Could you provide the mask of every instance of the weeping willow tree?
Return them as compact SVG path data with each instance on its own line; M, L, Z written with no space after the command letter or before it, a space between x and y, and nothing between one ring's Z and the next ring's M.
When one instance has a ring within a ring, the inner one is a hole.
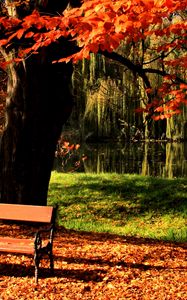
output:
M167 122L166 137L170 140L176 141L181 140L187 140L187 106L182 106L181 108L181 112L180 114L169 119L167 119ZM176 67L175 70L175 72L181 76L185 80L187 77L187 70L184 68L180 67ZM177 50L176 53L173 55L177 55Z
M76 91L77 104L72 117L74 123L76 121L77 107L79 111L81 118L79 123L84 137L89 137L91 136L96 139L101 138L114 138L121 137L126 139L136 131L138 127L142 128L142 116L135 113L135 108L140 105L140 90L138 81L134 79L130 71L119 64L115 63L101 55L96 55L92 54L90 60L81 62L75 69L73 79L74 90Z
M137 78L131 71L117 63L110 60L101 55L96 55L92 54L90 60L81 62L74 70L73 82L76 100L76 107L73 114L71 126L75 122L79 124L83 137L86 138L91 136L95 139L107 138L124 140L145 138L146 133L146 124L144 116L135 112L136 107L144 107L146 104L145 99L146 95L141 78ZM160 124L164 122L158 121L155 126L152 127L152 135L156 138L161 136L165 130ZM128 50L130 57L134 56L133 49ZM158 128L161 128L158 134Z
M137 107L144 107L152 102L155 97L158 97L158 88L164 80L162 73L177 74L180 79L185 81L186 75L186 69L175 67L164 67L160 58L168 60L175 58L185 51L182 47L180 50L174 49L163 54L163 57L158 56L156 49L161 42L159 37L155 37L126 45L125 41L121 44L117 51L117 55L113 60L97 54L97 55L92 54L90 61L83 61L76 69L76 74L74 77L76 89L81 89L83 92L76 94L79 104L84 97L84 108L81 103L81 118L80 122L83 135L87 137L91 135L96 138L102 138L106 137L113 138L119 137L123 139L144 138L179 140L185 139L187 135L186 123L187 115L187 108L183 106L181 115L165 120L153 121L151 117L147 118L147 114L138 114L134 112ZM144 80L135 69L131 69L120 61L119 57L125 57L136 66L141 65L150 70L146 79L150 84L152 91L152 96L149 98L146 93ZM165 26L164 22L177 22L178 15L172 16L171 20L165 20L161 26Z
M185 143L167 143L166 146L166 162L165 167L163 173L164 176L170 178L176 177L177 174L180 174L185 177L187 173L187 149L185 149L186 145Z

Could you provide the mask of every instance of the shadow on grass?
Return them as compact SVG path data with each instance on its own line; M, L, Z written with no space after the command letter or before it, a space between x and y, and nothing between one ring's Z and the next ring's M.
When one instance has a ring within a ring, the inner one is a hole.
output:
M57 200L51 200L52 205L56 203L65 208L75 205L86 205L88 212L99 217L107 217L116 219L122 219L128 216L137 216L149 212L156 213L161 215L173 211L183 213L187 212L187 186L186 179L166 179L149 177L135 176L127 177L123 176L109 179L98 177L94 177L87 175L83 180L80 178L75 182L63 188L63 184L55 183L50 183L50 189Z
M97 242L102 243L106 242L113 243L120 245L129 244L127 245L142 246L147 246L152 247L163 246L163 247L167 246L171 247L172 251L172 253L177 255L178 251L177 248L182 249L183 249L187 250L187 242L167 241L153 238L149 238L129 236L115 234L111 233L99 232L82 231L70 229L66 229L62 226L58 226L57 229L56 236L58 241L58 238L62 238L64 247L65 247L66 242L73 245L80 246L84 243L92 243Z

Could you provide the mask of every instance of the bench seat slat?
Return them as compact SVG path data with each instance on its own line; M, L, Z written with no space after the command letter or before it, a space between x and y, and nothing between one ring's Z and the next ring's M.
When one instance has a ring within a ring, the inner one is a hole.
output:
M19 239L3 237L0 237L0 252L14 253L27 254L34 254L34 249L33 240L23 239Z
M0 219L3 220L22 221L40 223L50 223L52 220L53 207L47 206L39 206L25 205L13 204L15 205L0 203Z

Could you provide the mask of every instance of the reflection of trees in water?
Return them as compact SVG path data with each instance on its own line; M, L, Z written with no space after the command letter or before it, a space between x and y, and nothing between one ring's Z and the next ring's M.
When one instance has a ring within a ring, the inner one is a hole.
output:
M96 173L105 172L131 173L154 176L167 177L171 178L174 177L183 177L187 176L187 143L132 143L119 148L115 145L107 145L109 144L101 145L100 144L94 145L90 145L84 150L89 158L84 162L85 172L92 172Z
M180 172L183 176L187 176L187 165L186 144L184 143L168 143L166 146L166 157L165 172L165 176L170 178L177 177Z

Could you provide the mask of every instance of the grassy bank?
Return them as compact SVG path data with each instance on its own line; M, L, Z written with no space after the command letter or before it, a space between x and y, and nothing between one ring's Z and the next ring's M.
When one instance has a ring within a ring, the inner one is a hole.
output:
M65 174L53 172L51 178L48 199L49 204L59 204L59 224L72 229L88 231L107 232L118 234L159 239L182 242L187 241L187 227L185 223L187 218L187 179L165 179L141 176L137 175L103 174L80 174L76 173L70 174Z

